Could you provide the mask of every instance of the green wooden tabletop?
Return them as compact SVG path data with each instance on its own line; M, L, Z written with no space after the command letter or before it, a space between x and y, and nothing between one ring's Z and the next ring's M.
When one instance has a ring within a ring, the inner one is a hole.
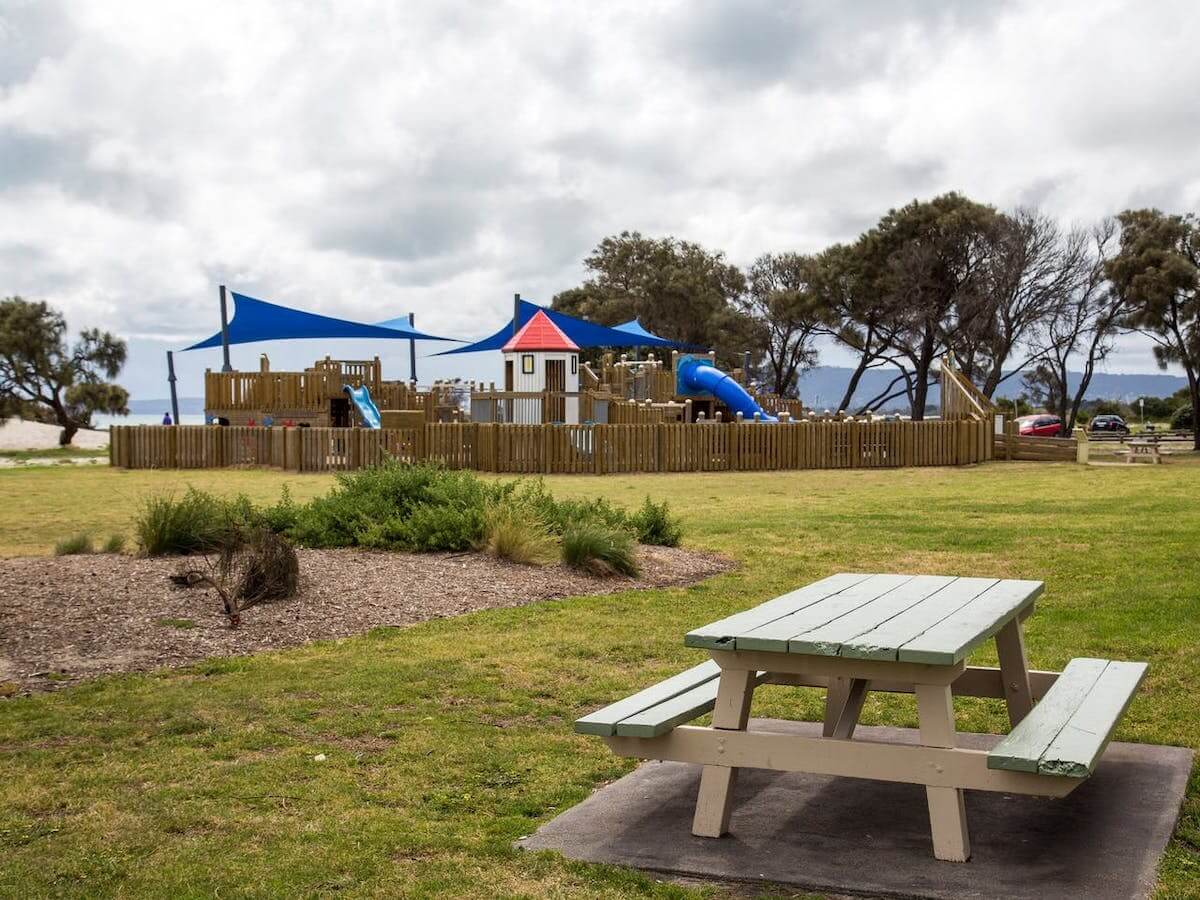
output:
M956 664L1034 602L1045 586L1039 581L945 576L839 573L691 632L684 638L687 646L719 650L748 650L948 665Z

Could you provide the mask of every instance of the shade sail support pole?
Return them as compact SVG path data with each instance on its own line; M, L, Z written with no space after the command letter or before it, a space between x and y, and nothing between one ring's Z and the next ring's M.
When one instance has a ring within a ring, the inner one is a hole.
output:
M177 380L174 368L173 359L173 351L167 350L166 354L172 417L172 422L176 425L180 424L179 419L179 409L176 384Z
M520 293L514 293L513 310L512 332L514 336L518 333L520 326L519 320L520 312L521 297Z
M230 359L230 352L226 287L223 283L219 288L222 345L223 359L222 372L228 372L234 371Z
M417 374L415 344L415 339L410 338L409 342L410 358L410 382L415 388L418 380ZM411 312L408 315L408 321L410 326L415 332L415 314Z

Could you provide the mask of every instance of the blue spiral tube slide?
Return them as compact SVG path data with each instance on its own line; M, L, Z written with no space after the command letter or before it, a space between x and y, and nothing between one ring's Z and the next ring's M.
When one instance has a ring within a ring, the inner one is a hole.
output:
M752 421L757 413L760 421L777 422L777 418L768 414L751 396L748 392L729 375L714 367L707 358L684 356L678 360L676 368L676 393L682 396L701 394L711 394L723 403L734 413L742 413L744 419Z
M370 396L368 388L364 385L357 388L344 384L343 389L358 410L367 428L377 429L381 428L381 417L378 409Z

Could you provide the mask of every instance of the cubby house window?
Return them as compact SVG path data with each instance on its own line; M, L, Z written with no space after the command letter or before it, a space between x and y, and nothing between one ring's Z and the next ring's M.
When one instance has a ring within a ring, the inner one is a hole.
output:
M521 358L522 360L522 373L528 375L534 374L535 370L534 358L533 354L523 354Z
M574 375L578 374L578 357L575 355L571 355L571 374Z

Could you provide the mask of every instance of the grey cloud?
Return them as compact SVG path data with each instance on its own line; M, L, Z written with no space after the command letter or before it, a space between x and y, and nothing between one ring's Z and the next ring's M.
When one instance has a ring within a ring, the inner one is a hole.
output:
M63 2L59 0L7 0L0 9L0 88L24 81L42 60L60 55L69 47L75 35Z
M744 0L734 3L706 0L683 4L664 25L662 43L667 55L714 82L745 86L787 81L822 89L853 84L869 78L883 76L891 51L909 29L928 33L949 33L959 28L974 28L986 25L996 13L1000 4L911 0L862 0L852 3L829 4L815 0L788 3L781 0Z
M50 138L0 126L0 192L41 184L52 185L77 198L131 214L163 218L172 212L177 201L179 187L171 181L145 173L96 166L88 160L96 137L77 135Z

